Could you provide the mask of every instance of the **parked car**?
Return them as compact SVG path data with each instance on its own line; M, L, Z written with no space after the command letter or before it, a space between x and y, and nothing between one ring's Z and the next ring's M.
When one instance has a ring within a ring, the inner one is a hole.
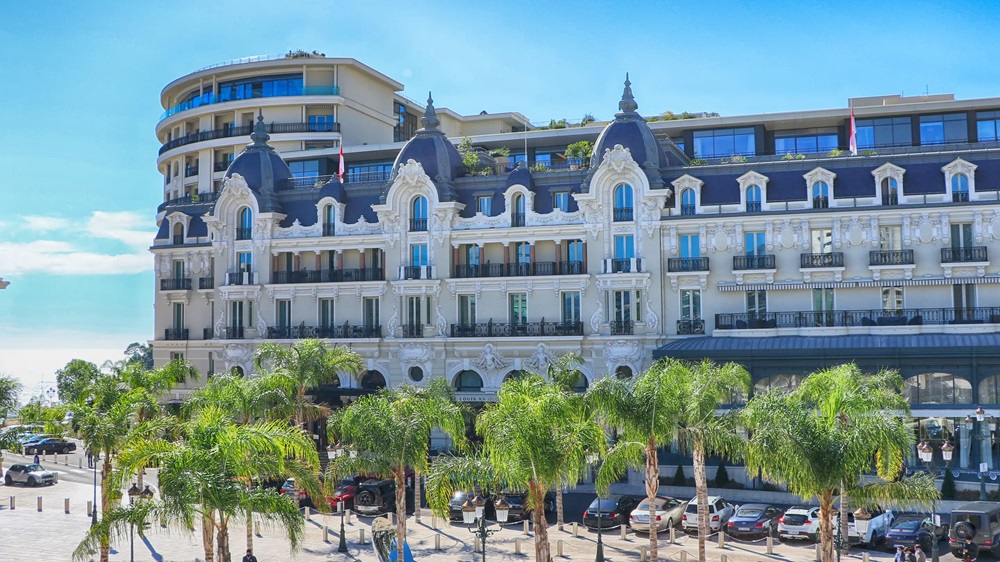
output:
M726 525L736 509L734 505L727 503L721 496L708 496L709 532L715 532L726 526ZM697 496L689 502L681 520L684 532L697 531L698 525Z
M886 510L884 511L880 508L870 508L868 509L860 509L848 514L848 539L851 544L862 544L869 547L874 547L883 540L895 521L895 516L892 511ZM835 528L839 528L840 516L835 516Z
M32 455L32 454L51 453L69 454L71 451L75 451L77 447L75 443L56 438L44 438L39 440L33 441L24 445L25 454Z
M604 529L615 528L628 523L632 512L642 501L644 497L631 495L619 495L606 498L595 498L584 512L582 522L587 528L594 529L599 528Z
M783 515L784 511L776 506L765 504L745 504L737 509L725 527L727 533L735 537L747 537L776 536L779 518Z
M297 487L294 478L288 478L281 486L279 490L279 494L286 496L298 505L298 507L312 506L311 499L306 491Z
M339 504L344 503L343 510L349 510L353 509L354 501L358 491L358 484L352 479L346 479L340 483L331 496L327 496L328 502L333 512L337 512L341 509Z
M4 484L10 486L16 483L25 484L29 486L47 485L51 485L58 482L58 472L45 469L40 464L13 464L6 472L4 479Z
M655 521L649 522L649 498L644 498L629 516L629 526L636 532L649 532L654 525L658 532L674 526L682 519L687 503L670 497L657 496L653 501L655 514Z
M960 558L964 542L967 537L971 537L973 541L980 549L981 556L988 551L996 558L1000 553L1000 503L996 502L977 501L964 505L957 509L952 510L949 527L949 544L953 555Z
M885 541L888 546L893 547L897 545L910 545L919 544L927 554L931 551L932 542L940 541L948 536L948 526L939 524L935 525L930 516L923 515L904 515L894 522L885 535Z
M463 521L462 507L465 502L472 497L465 491L454 491L453 497L449 501L449 519L452 521Z
M507 522L517 522L531 519L532 515L532 510L527 507L527 496L523 493L510 490L505 490L499 494L497 499L502 498L509 504L508 517ZM493 507L490 508L493 516L495 517L495 500L490 502Z
M795 506L785 511L786 512L779 518L778 531L779 538L792 539L803 539L812 541L816 541L819 530L819 523L820 519L818 507Z
M396 486L394 480L377 480L373 479L359 484L357 493L354 499L354 511L360 514L369 515L379 515L395 511L395 492Z

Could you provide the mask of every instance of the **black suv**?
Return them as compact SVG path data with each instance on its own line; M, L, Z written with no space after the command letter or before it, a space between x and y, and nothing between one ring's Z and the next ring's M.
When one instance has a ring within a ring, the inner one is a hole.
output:
M377 480L373 479L359 484L354 500L353 510L359 514L368 515L379 515L395 511L395 482L391 480Z
M995 558L1000 552L1000 503L996 502L977 501L965 505L952 511L949 535L949 542L952 554L958 558L962 558L962 551L966 537L971 537L982 553L989 551Z

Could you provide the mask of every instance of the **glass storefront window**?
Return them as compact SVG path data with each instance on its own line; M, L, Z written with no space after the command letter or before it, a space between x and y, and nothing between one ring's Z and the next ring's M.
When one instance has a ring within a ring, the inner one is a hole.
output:
M922 404L972 404L972 389L971 382L963 378L955 376L949 373L941 373L937 372L920 374L906 379L904 383L904 396L911 405Z

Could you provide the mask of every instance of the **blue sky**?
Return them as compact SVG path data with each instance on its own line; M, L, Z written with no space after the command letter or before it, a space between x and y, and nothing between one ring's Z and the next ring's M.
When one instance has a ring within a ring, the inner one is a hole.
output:
M462 2L242 2L7 2L0 10L0 256L0 277L12 282L0 295L0 370L23 378L31 387L74 356L117 359L128 342L151 338L154 289L149 245L162 181L155 167L157 144L153 131L160 112L159 92L168 81L204 66L232 58L301 49L357 59L407 85L404 94L421 101L430 88L438 104L462 113L519 111L534 121L592 115L607 119L615 112L624 72L630 72L641 113L649 115L665 111L715 111L728 115L846 106L847 97L885 94L954 93L961 99L1000 95L999 43L993 39L1000 8L991 3L893 2L595 2L547 3L512 1L491 4Z

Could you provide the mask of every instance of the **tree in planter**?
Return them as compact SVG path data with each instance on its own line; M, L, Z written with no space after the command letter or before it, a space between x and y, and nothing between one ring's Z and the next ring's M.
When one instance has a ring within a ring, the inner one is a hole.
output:
M469 175L479 175L487 169L480 160L480 153L474 149L471 139L466 136L462 140L457 148L463 163Z
M715 478L715 486L719 488L725 488L729 487L731 481L728 475L724 462L720 460L717 470Z
M677 468L673 477L671 484L673 486L681 486L679 487L687 486L687 482L682 465L678 464Z
M566 158L571 162L574 160L578 160L581 167L586 167L589 165L589 161L593 148L593 142L586 140L582 140L577 142L572 143L567 146L565 153Z
M954 477L951 470L946 468L944 477L941 486L941 500L954 500L956 495L956 486Z

